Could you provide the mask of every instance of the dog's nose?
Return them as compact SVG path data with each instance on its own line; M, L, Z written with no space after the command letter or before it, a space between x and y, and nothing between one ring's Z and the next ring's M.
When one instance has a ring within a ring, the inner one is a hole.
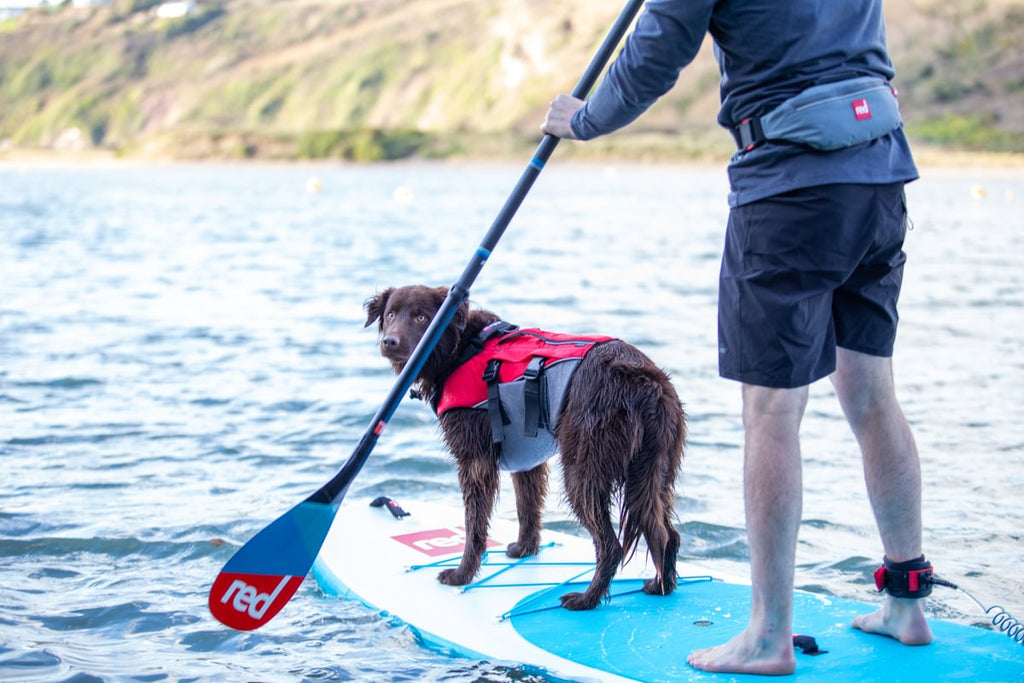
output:
M385 335L381 340L381 344L382 348L389 350L398 348L400 341L397 336L391 335Z

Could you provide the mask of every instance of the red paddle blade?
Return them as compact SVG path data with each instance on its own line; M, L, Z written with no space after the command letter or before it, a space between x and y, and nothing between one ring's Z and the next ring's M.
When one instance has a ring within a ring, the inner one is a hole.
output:
M222 572L218 576L210 590L208 605L213 616L226 625L237 630L247 631L256 629L268 622L284 607L303 582L305 576L278 576L232 573Z
M266 527L239 549L221 570L210 589L208 605L212 615L225 625L238 630L253 630L267 623L279 612L295 593L309 571L329 531L338 508L337 503L318 503L307 500L293 508Z

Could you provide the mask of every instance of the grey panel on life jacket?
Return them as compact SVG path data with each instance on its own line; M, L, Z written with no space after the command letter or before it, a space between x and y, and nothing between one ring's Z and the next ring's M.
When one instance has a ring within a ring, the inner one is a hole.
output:
M560 360L545 366L541 393L543 405L547 410L542 410L542 414L548 417L547 424L552 433L557 425L565 395L570 381L582 358L574 358Z
M540 423L536 436L525 436L525 392L526 380L522 378L498 385L502 411L508 422L504 424L499 468L506 471L515 472L527 471L550 459L558 450L553 433L569 382L581 359L574 358L557 361L545 367L540 376L541 385L540 396Z

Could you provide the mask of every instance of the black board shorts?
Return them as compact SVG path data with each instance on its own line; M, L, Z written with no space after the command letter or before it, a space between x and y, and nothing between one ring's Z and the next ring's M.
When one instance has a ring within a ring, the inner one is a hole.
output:
M835 371L837 346L884 358L892 355L898 319L896 305L901 285L905 255L902 248L908 221L903 182L879 185L857 184L833 184L800 189L733 208L730 213L720 275L719 300L719 370L722 377L765 387L790 388L807 385Z

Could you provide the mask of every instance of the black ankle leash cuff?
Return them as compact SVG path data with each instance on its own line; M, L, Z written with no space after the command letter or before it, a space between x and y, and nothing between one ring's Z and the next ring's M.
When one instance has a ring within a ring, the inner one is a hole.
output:
M904 562L892 562L887 557L883 557L883 565L876 570L874 574L875 583L878 591L887 591L891 596L899 598L922 598L931 594L934 582L932 565L923 555L918 558Z

